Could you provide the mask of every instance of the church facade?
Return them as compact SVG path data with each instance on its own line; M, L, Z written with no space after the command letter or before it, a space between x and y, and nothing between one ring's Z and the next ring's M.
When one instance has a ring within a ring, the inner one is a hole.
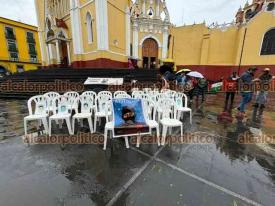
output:
M165 1L159 0L137 0L135 4L130 0L36 0L36 6L43 61L43 66L71 66L75 68L97 68L101 67L122 68L127 68L129 59L139 60L139 65L148 68L153 66L157 67L160 59L167 58L168 52L168 39L171 25L169 15Z
M165 0L40 0L36 0L36 5L43 66L52 66L80 68L128 68L130 59L138 62L138 66L142 68L157 68L163 59L170 58L174 59L178 68L187 66L202 71L207 70L216 74L216 70L225 71L233 68L242 69L251 65L268 66L275 69L275 0L254 0L237 11L236 18L232 23L220 25L214 24L208 26L204 23L178 27L171 24L169 12Z

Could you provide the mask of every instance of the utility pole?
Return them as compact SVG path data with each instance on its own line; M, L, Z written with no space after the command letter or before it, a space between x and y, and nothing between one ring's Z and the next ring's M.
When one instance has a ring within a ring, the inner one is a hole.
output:
M242 45L241 51L239 64L238 71L238 75L240 75L240 71L242 62L244 47L246 38L247 30L247 28L245 28L243 40Z

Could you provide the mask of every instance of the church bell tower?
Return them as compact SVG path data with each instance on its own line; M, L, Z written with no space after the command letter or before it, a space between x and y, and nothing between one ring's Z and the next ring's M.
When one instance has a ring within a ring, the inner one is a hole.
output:
M142 61L142 67L147 68L152 68L157 67L161 59L167 58L168 48L168 44L169 30L171 25L169 13L166 4L165 0L137 0L132 6L130 12L131 12L132 32L132 41L133 57Z

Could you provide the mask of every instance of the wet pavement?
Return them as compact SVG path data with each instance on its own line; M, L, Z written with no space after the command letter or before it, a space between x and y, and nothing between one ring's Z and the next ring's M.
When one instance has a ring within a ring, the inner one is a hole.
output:
M202 106L200 111L194 114L193 125L185 124L185 133L195 133L200 138L206 135L211 138L211 142L204 144L192 144L188 142L182 145L172 144L170 139L171 144L159 148L153 144L144 144L138 149L132 144L130 149L126 149L123 140L110 140L106 151L102 151L102 145L67 145L63 149L58 145L33 145L29 147L22 143L23 127L23 117L27 115L26 101L20 100L0 100L0 205L7 206L25 205L36 206L50 206L123 205L189 205L193 206L202 205L216 206L233 205L262 205L273 206L275 201L275 157L254 144L239 144L237 140L240 134L248 130L246 126L235 122L229 125L217 124L216 117L222 105L215 105L211 99ZM32 123L31 130L36 131L36 126ZM172 134L178 134L177 129ZM268 124L275 126L274 122ZM272 109L267 115L271 115Z

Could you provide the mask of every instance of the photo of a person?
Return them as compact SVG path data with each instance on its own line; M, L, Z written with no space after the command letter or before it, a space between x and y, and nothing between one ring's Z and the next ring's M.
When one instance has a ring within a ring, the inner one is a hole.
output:
M143 114L142 101L139 99L114 99L113 102L115 130L114 129L115 135L137 134L144 133L148 133L149 131L149 127L146 123L146 121Z
M135 124L135 114L136 116L134 109L126 106L122 108L122 118L125 122L124 126L125 125L131 125Z

